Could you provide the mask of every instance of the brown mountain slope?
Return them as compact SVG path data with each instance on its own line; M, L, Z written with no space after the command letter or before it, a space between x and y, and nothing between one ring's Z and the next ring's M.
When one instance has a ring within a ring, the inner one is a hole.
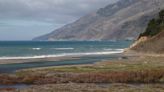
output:
M148 39L144 41L139 40L141 41L137 44L132 46L131 49L132 50L134 50L138 52L151 53L153 53L164 54L164 30L162 31L158 34L157 35L150 38L146 38ZM141 37L140 39L142 39Z

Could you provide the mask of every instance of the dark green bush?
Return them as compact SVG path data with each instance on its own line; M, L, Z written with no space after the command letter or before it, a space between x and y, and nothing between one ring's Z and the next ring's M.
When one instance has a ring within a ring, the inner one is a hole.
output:
M143 36L147 36L151 37L157 34L162 31L162 30L164 27L164 10L162 10L159 12L159 16L158 17L151 20L149 22L145 32L140 34L139 38Z

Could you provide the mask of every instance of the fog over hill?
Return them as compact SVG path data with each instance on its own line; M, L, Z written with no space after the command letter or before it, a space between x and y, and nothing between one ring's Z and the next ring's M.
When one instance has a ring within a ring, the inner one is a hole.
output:
M96 12L89 14L70 24L68 24L48 34L38 37L37 37L32 40L48 40L52 41L61 40L78 40L80 41L87 40L133 40L137 38L139 34L143 32L145 29L149 20L156 16L159 11L158 10L159 8L163 8L164 6L164 0L121 0L116 3L112 4L100 9Z

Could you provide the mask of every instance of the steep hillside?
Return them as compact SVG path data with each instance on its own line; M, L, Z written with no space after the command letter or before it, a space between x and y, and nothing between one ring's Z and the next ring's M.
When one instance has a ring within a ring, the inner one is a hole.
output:
M132 46L131 50L134 50L138 52L151 53L156 53L160 54L164 53L164 30L157 35L151 38L149 38L145 41L142 41L140 42L136 45Z
M145 32L140 35L138 41L136 41L136 43L131 46L131 50L134 50L138 52L151 53L160 53L158 54L164 53L164 10L163 10L158 14L160 15L156 18L151 20L148 25Z
M117 3L109 5L105 7L100 9L96 12L85 16L81 18L73 23L66 25L48 34L38 37L34 38L34 40L53 40L51 41L58 40L121 40L132 39L136 39L140 33L144 31L149 20L153 18L156 14L157 16L157 11L159 7L163 8L164 6L164 0L121 0L117 2Z

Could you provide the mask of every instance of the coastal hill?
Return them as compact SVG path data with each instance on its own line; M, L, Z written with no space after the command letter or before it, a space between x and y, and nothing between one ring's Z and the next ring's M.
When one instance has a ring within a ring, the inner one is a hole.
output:
M113 4L111 4L105 7L100 9L96 12L89 14L70 24L68 24L48 34L38 37L37 37L32 40L47 40L52 41L61 40L80 40L78 41L88 40L133 40L137 38L139 34L143 32L144 31L149 20L153 18L153 17L157 15L157 10L164 7L164 0L119 0L119 1Z
M154 53L163 54L164 52L164 10L162 10L159 14L159 16L158 17L153 19L149 22L145 32L141 34L140 35L137 41L131 46L131 50L134 50L138 52L150 53Z

